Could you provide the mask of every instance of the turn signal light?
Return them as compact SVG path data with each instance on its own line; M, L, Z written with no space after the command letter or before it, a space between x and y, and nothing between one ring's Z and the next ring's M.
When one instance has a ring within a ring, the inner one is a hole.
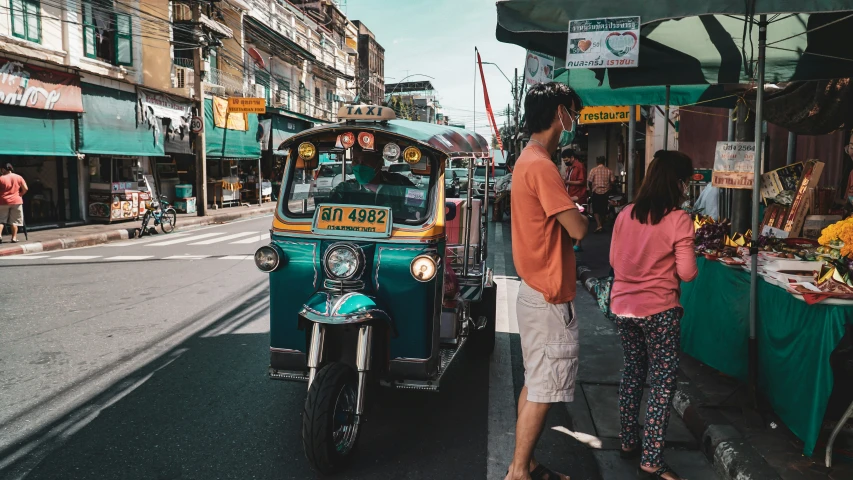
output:
M423 282L429 281L436 276L437 268L437 262L431 255L419 255L412 261L410 269L413 276L416 280Z
M420 161L421 157L421 152L417 147L410 146L404 150L403 154L403 158L405 162L412 165L416 164Z
M369 151L374 150L374 137L371 133L365 132L361 132L358 136L358 141L360 145L364 150Z
M300 144L298 148L299 157L305 160L309 160L313 158L316 154L316 147L312 143L308 142L303 142L305 143Z
M355 143L356 140L354 134L350 132L345 132L340 135L339 139L342 146L347 149L351 148Z

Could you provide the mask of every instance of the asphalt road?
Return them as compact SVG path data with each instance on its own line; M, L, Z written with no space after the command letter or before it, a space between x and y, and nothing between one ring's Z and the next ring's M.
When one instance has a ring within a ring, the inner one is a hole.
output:
M0 259L0 461L0 479L316 479L302 452L300 433L305 384L268 380L268 281L255 267L251 254L266 242L271 216L244 221L94 247ZM518 281L512 266L509 221L490 230L492 262L498 278L498 346L491 360L463 353L444 379L441 393L384 390L374 396L354 464L339 479L502 479L512 452L516 399L524 380L514 307ZM565 405L552 408L537 458L577 479L625 478L582 437L567 435L579 421ZM596 312L591 300L577 307L581 319ZM619 343L602 336L609 346Z

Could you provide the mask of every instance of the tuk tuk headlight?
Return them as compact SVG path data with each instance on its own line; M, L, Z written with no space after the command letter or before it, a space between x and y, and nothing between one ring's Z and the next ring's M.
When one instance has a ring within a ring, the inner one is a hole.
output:
M270 246L263 246L258 249L254 255L254 258L257 268L263 272L268 273L274 271L281 264L281 258L277 250Z
M429 281L434 278L437 272L437 263L436 259L429 255L419 255L411 262L411 273L416 280L423 282Z
M361 258L360 251L357 247L347 244L341 244L330 247L326 254L324 264L327 275L333 279L342 280L350 280L358 274L363 262Z

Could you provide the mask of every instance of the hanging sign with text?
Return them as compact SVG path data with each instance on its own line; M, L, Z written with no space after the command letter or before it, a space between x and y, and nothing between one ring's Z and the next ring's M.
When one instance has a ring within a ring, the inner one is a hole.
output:
M45 110L72 112L83 112L82 96L79 76L35 66L4 58L0 58L0 104Z
M755 142L733 142L721 141L717 143L712 180L713 187L744 189L752 189L754 178Z
M228 109L230 113L251 113L262 114L266 113L266 99L261 98L230 97L228 100Z
M605 18L569 21L569 26L566 65L566 69L581 68L628 68L637 67L640 41L640 17L613 17Z
M545 83L553 81L554 69L554 57L542 54L532 51L528 51L526 61L524 73L525 83L532 86L541 83Z
M583 107L579 113L579 124L583 125L592 124L615 123L628 123L630 120L630 106L594 106L592 107ZM639 106L636 110L635 118L638 121L642 120Z

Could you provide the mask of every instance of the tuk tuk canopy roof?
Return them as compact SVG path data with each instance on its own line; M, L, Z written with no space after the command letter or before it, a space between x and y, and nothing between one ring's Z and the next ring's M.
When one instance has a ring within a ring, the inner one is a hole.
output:
M490 153L489 145L485 138L474 132L460 128L422 122L403 120L393 120L385 122L361 121L344 122L324 125L303 131L287 139L278 146L279 150L285 149L314 135L324 133L344 132L354 130L366 130L391 134L407 138L430 147L452 157L488 157Z

